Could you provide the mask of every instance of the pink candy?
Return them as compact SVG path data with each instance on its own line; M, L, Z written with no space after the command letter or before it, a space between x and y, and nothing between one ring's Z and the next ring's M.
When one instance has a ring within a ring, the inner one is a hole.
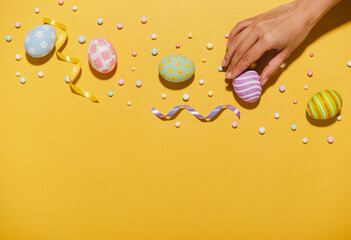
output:
M180 48L180 44L178 42L176 45L176 48Z
M135 51L133 51L132 54L133 57L136 57L137 56L137 52Z
M282 84L279 88L280 93L281 92L285 92L285 86L283 85Z
M142 83L140 80L137 80L136 82L136 86L139 87L141 87Z
M311 56L309 57L312 57L314 56L314 53L312 52L311 51L309 55Z
M309 77L312 77L313 75L313 73L310 69L307 73L308 78Z
M58 4L61 5L65 4L64 3L64 1L62 0L58 0Z
M141 21L144 25L147 21L147 18L146 17L143 17L142 16Z
M295 98L293 101L294 104L297 104L297 100Z
M20 28L21 26L20 22L16 22L15 25L16 28Z
M327 140L329 142L327 143L331 143L330 144L334 142L334 138L331 136L329 136Z

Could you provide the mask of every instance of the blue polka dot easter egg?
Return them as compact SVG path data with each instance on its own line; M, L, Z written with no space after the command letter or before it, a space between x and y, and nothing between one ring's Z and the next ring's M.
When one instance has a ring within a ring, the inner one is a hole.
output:
M47 55L51 52L54 47L56 40L56 32L54 28L49 25L44 24L36 27L31 30L27 35L25 39L25 49L28 54L29 55L35 58L38 58L43 57Z
M173 54L169 56L162 59L159 65L159 72L162 77L166 80L172 82L183 82L193 77L193 76L195 72L195 66L193 62L189 58L179 54Z

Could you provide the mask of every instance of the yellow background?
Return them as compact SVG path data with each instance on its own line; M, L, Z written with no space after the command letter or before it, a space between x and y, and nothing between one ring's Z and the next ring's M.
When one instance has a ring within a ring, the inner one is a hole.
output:
M0 19L1 78L0 99L0 240L120 240L149 239L254 240L351 239L351 176L351 138L350 133L351 69L345 65L351 58L351 27L350 20L351 2L346 0L334 9L318 24L304 44L292 55L285 69L266 87L260 103L250 108L239 103L225 79L224 74L217 71L225 51L225 35L240 20L253 16L287 2L282 0L176 0L133 0L123 1L101 0L66 0L62 7L54 0L2 1ZM71 92L64 79L74 65L58 60L55 54L37 62L29 62L24 51L24 37L34 27L41 24L44 15L68 25L69 40L62 53L82 59L83 71L77 85L100 98L100 103L96 104ZM308 100L315 92L327 88L337 90L343 98L342 120L323 126L310 123L305 117L305 107ZM183 89L171 90L159 81L157 69L160 59L172 53L184 54L192 59L197 67L194 82ZM91 39L98 36L105 37L115 46L118 56L118 71L109 79L100 79L90 71L86 50ZM165 114L176 105L183 104L182 96L185 92L190 95L189 104L205 116L217 105L232 104L241 110L242 117L239 121L231 111L225 110L214 122L201 122L184 110L172 121L161 121L149 111L155 107ZM28 80L23 86L15 74L18 70ZM80 34L88 38L85 44L78 44ZM262 136L257 132L260 126L266 127L266 134ZM335 137L335 144L328 144L326 138L331 135ZM286 92L281 94L278 90L280 84L286 85ZM214 49L210 51L205 48L208 42L214 43ZM116 30L117 22L123 22L124 30ZM305 76L309 68L315 72L312 78ZM12 43L4 41L7 34L13 35ZM159 54L155 57L151 55L152 48L158 48ZM142 16L149 18L146 25L139 23ZM139 78L144 85L138 89L134 85ZM125 79L125 85L121 87L117 84L119 78ZM19 30L13 26L18 20L23 24ZM282 116L277 121L272 115L277 111ZM15 54L22 54L22 61L15 61ZM239 128L231 128L232 121L238 121ZM150 40L152 32L158 35L157 41ZM99 17L105 20L100 27L96 22ZM289 129L293 123L299 128L294 132ZM40 80L37 75L41 70L46 75ZM175 121L180 121L182 127L174 128ZM108 90L115 92L112 98L107 97ZM215 92L212 98L207 97L208 90ZM197 81L202 78L206 83L201 87ZM134 59L130 54L133 50L139 53ZM302 142L304 136L310 140L305 146ZM78 12L71 11L73 4L78 6ZM186 37L190 31L195 36L190 40ZM311 50L316 54L313 58L307 56ZM40 8L40 14L33 13L36 7ZM180 50L174 47L178 41L181 45ZM160 98L162 93L167 93L167 99ZM129 100L133 103L129 108L125 102ZM299 100L297 105L292 104L293 99ZM304 90L306 83L310 89Z

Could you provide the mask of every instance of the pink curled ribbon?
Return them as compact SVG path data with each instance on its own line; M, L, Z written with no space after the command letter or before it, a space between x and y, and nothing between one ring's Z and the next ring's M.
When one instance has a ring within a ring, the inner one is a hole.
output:
M210 120L218 114L221 110L226 108L230 110L240 119L240 112L238 109L231 105L222 105L218 106L206 117L205 117L200 114L194 109L191 107L187 105L177 105L179 106L175 106L167 115L164 115L154 108L151 110L153 114L162 119L164 119L168 120L173 116L181 109L183 108L187 110L193 115L197 118L201 120L206 120L210 119Z

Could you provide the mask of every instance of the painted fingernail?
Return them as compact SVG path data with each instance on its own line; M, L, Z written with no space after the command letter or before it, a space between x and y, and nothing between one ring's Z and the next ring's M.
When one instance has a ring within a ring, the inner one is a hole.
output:
M226 74L226 78L229 79L232 77L232 73L231 72L227 72Z

